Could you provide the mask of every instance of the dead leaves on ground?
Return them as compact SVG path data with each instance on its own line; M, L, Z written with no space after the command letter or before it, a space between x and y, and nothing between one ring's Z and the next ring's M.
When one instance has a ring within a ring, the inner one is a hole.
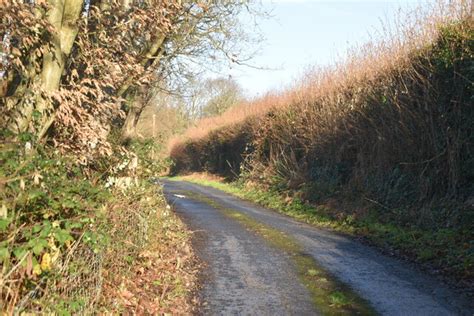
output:
M190 237L185 227L175 215L166 210L166 204L163 203L155 215L158 219L150 233L148 243L135 257L128 260L128 272L124 273L124 266L117 270L118 266L111 266L111 269L104 269L104 278L103 295L108 307L113 306L117 308L113 312L142 315L147 314L169 314L176 315L191 314L195 308L197 300L193 297L197 283L198 263L190 244ZM127 254L116 253L115 256L122 256Z

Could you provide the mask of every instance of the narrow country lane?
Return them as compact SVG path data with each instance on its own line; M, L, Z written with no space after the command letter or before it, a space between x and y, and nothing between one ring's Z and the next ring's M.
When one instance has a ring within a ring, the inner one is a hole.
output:
M289 252L274 246L276 236L288 236L289 243L314 261L368 303L375 312L384 315L472 315L474 310L470 302L436 280L419 272L408 264L383 255L376 250L342 235L307 225L275 212L255 205L215 189L186 182L160 180L164 188L165 195L178 214L195 233L195 246L200 259L206 263L201 296L204 303L202 313L207 314L272 315L314 315L325 311L323 306L318 306L317 287L301 278L298 261L290 258ZM255 233L255 227L266 227L269 236Z

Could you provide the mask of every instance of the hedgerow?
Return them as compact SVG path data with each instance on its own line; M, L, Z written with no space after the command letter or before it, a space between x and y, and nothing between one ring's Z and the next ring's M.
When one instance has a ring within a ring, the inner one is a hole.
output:
M406 25L379 42L372 42L351 52L343 63L324 69L317 69L307 74L295 88L235 108L212 120L206 120L189 131L171 148L170 155L175 163L171 173L206 171L241 180L251 186L293 197L308 204L332 204L335 219L359 223L366 221L422 230L425 237L412 236L418 243L417 248L411 255L414 260L430 262L446 272L462 278L472 278L473 217L474 149L473 63L474 49L472 18L472 3L460 0L451 2L424 15L416 13L408 16ZM436 247L426 236L438 236L437 230L443 230L448 246ZM397 249L397 237L387 233L386 238Z

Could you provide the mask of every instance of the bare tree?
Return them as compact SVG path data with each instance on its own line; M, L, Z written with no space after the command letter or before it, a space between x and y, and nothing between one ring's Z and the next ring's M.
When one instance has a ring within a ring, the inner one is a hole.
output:
M195 84L204 70L211 70L217 72L223 65L244 64L255 54L254 48L261 40L258 35L242 30L240 19L243 12L255 15L259 14L258 10L250 6L250 1L231 0L233 1L183 1L183 8L180 12L172 21L173 27L164 40L160 55L159 80L154 81L155 93L165 91L179 95L187 101L191 108L202 110L202 105L189 103L200 99L197 95L200 89ZM132 98L135 102L130 102L128 114L123 129L123 137L129 137L134 135L137 123L149 98L153 97L153 92L146 98L138 99Z
M208 99L201 111L201 117L206 117L213 116L221 114L231 107L244 100L244 98L242 90L238 83L232 78L217 78L215 79L209 79L205 84L205 91L207 91Z

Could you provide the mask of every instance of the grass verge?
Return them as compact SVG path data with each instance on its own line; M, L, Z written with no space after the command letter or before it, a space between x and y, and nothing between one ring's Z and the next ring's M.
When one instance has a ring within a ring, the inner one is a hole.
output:
M378 213L386 210L372 206L363 216L357 217L336 211L332 203L317 205L307 204L297 198L284 197L277 191L267 190L246 186L240 182L225 183L222 178L196 174L185 176L174 177L169 179L187 181L215 188L266 207L312 225L326 228L345 233L355 237L360 237L391 255L395 255L419 263L431 273L442 273L447 276L447 281L461 287L468 293L473 293L473 270L474 254L472 250L473 232L449 228L434 230L423 230L418 228L404 227L388 222L381 222Z

